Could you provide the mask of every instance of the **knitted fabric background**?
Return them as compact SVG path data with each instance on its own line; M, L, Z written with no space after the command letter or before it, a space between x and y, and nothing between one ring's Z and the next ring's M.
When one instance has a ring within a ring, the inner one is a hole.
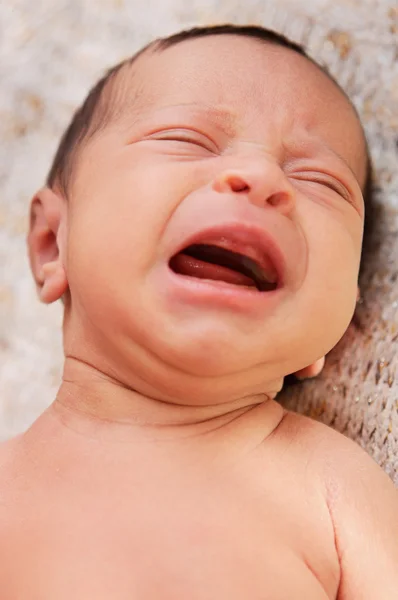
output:
M327 423L360 443L398 484L398 80L398 7L395 0L244 0L145 0L101 0L94 3L87 0L42 0L33 4L30 0L10 0L0 4L0 428L0 438L4 439L25 429L54 398L61 376L62 358L60 329L62 312L61 304L48 307L39 305L29 271L25 247L28 202L35 190L42 184L60 136L76 106L82 101L89 88L107 67L128 56L152 39L190 26L228 22L261 24L278 30L304 45L317 60L325 63L350 95L359 110L367 132L374 162L378 189L374 232L365 256L365 268L361 282L362 299L353 322L344 338L328 357L325 371L318 379L289 388L280 397L285 405Z

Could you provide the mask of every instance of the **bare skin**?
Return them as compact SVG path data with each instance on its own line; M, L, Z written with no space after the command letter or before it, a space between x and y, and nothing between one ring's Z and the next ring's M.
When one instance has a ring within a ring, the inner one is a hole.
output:
M323 356L342 336L355 306L363 224L364 147L359 124L344 96L314 65L289 50L231 36L189 41L156 55L142 57L133 78L141 78L140 96L108 129L92 139L79 158L69 199L56 190L41 189L33 199L29 242L31 266L43 302L65 299L64 345L66 358L63 381L55 402L26 433L2 445L0 453L0 587L4 600L207 599L394 600L398 589L398 500L391 481L358 446L324 426L285 411L274 399L286 374L314 375L323 363ZM231 224L257 235L260 230L274 240L283 258L283 285L274 300L212 283L194 286L170 272L167 263L184 236L215 225L231 232Z
M54 404L25 435L5 444L1 453L2 502L0 512L0 583L4 599L60 600L77 599L115 600L173 598L283 599L394 598L397 584L397 555L396 494L389 480L358 447L333 431L302 416L286 413L275 401L271 401L197 424L155 427L138 425L132 437L131 425L120 425L72 411L60 402ZM342 561L342 549L347 550L347 560Z
M219 427L218 420L206 424L206 433L193 426L176 434L151 430L139 433L136 443L109 439L108 425L96 426L79 419L77 432L69 415L58 408L39 420L26 438L13 443L12 460L2 468L2 478L15 480L3 493L3 530L10 531L1 544L1 582L7 598L76 599L182 598L281 599L297 597L312 600L335 598L339 583L339 564L334 544L334 533L317 467L310 458L309 440L312 436L312 424L306 422L297 427L300 419L292 415L282 420L280 406L272 404L252 409ZM293 452L301 443L291 432L297 428L305 435L306 451ZM260 424L263 416L274 429L268 433Z

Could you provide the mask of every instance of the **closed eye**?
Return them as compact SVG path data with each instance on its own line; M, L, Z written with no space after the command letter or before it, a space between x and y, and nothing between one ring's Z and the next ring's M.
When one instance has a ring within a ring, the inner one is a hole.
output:
M351 195L345 186L334 178L324 176L321 174L313 172L307 172L302 174L295 174L293 178L303 181L308 181L309 183L313 183L318 184L330 189L346 200L352 203Z
M150 140L166 141L194 145L216 154L217 148L214 142L206 136L194 130L178 129L169 129L171 130L158 131L147 136L143 139Z
M334 191L340 195L346 197L348 193L342 185L337 182L336 182L329 180L319 178L315 178L311 180L315 183L318 183Z

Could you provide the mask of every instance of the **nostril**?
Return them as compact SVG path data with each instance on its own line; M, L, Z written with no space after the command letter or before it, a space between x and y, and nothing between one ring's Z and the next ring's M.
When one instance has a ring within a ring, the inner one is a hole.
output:
M228 179L228 183L230 187L233 192L248 192L250 188L246 181L245 180L238 176L230 176Z
M282 192L278 192L268 197L267 202L270 206L277 207L282 207L290 204L290 196L288 193Z
M268 204L275 207L276 206L277 206L283 202L283 199L281 199L280 194L272 194L268 199Z
M235 193L250 192L251 188L246 179L240 175L232 172L225 172L216 177L213 184L213 188L218 192L223 193Z

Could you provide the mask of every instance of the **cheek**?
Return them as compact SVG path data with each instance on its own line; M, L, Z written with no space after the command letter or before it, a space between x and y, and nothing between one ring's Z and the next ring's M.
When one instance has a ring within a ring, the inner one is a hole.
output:
M363 229L363 219L353 207L343 200L330 199L326 202L319 202L315 199L311 199L306 201L303 212L299 216L308 245L309 257L309 268L314 267L322 278L318 284L338 281L345 282L350 288L350 282L356 287L361 254Z
M362 223L357 215L349 213L348 218L334 217L319 218L311 224L307 237L309 254L307 275L303 290L303 298L312 314L311 320L329 340L332 347L341 337L348 326L352 317L356 302L362 235Z
M161 238L168 222L183 199L200 184L204 169L193 163L178 164L134 151L127 147L107 160L102 156L89 158L81 169L74 191L68 237L67 273L72 296L86 298L83 303L92 302L92 295L96 296L95 302L102 304L126 295L128 304L138 292L138 280L156 259Z

